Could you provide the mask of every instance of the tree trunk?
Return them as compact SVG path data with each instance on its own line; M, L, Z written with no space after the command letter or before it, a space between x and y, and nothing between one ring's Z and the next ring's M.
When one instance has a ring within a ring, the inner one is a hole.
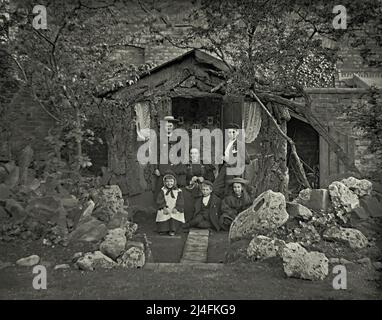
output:
M300 176L301 180L306 188L310 188L310 185L308 181L301 161L297 153L297 152L294 141L289 137L287 135L286 130L283 130L278 124L276 120L266 107L264 105L254 92L250 92L251 96L257 100L266 115L270 119L271 123L276 129L279 134L290 144L291 148L291 153L294 157L298 171L297 171ZM276 116L280 113L276 112Z
M289 177L286 159L287 155L287 141L281 137L276 128L263 109L261 112L262 122L261 128L257 138L256 139L256 155L254 159L252 159L250 167L252 172L250 184L254 189L254 195L257 196L261 193L267 190L271 190L283 193L287 199L288 193L288 187ZM279 125L282 130L286 133L286 120L282 119Z

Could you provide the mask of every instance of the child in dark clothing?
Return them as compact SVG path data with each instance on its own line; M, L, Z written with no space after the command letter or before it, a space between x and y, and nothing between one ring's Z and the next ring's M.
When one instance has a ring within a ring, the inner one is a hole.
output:
M222 202L221 209L221 215L219 221L220 225L223 230L229 230L231 224L238 214L250 207L253 201L244 187L249 183L245 179L239 178L233 178L229 183L232 188L232 194L225 197Z
M218 231L220 230L219 219L220 204L220 200L217 196L212 193L213 189L213 185L211 181L205 180L201 185L201 189L202 197L197 198L195 204L193 217L190 222L185 224L185 228L191 227L195 227L205 229L215 229Z

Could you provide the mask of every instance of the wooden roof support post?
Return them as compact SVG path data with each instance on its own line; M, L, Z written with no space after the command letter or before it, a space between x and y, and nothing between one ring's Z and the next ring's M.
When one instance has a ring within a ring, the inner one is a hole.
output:
M256 100L260 105L265 112L270 118L273 124L274 124L281 136L287 140L291 147L291 153L294 157L296 161L297 167L301 175L302 180L304 187L308 188L312 188L311 187L307 179L303 165L297 153L297 152L294 141L284 133L273 116L266 107L252 90L250 92L250 96Z

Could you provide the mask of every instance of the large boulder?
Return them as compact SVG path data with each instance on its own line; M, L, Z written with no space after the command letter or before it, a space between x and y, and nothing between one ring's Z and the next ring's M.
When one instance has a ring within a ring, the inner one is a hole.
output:
M367 195L371 195L371 194L373 187L372 182L368 181L369 180L363 179L362 180L352 177L351 177L344 179L340 181L359 197L362 197Z
M20 259L16 261L16 264L20 266L25 266L30 267L36 265L40 262L40 257L37 255L33 255L23 258Z
M93 253L87 253L82 257L81 257L77 260L76 264L81 270L92 271L96 269L110 269L117 266L117 263L112 260L112 259L105 255L100 251L96 251Z
M317 211L326 211L329 207L330 203L328 190L324 189L312 189L309 188L301 190L298 196L293 202L298 203L312 210Z
M354 209L360 206L359 200L358 196L349 189L346 185L338 181L334 181L336 182L331 183L328 188L332 204L336 212L337 216L345 222L347 221L346 214L350 213Z
M351 248L356 249L361 249L366 247L368 243L367 239L362 233L362 232L356 229L333 226L325 231L323 235L324 239L342 242L348 244Z
M327 257L322 253L313 251L314 252L309 252L298 243L288 243L283 249L281 255L283 262L284 271L288 277L299 278L309 280L323 280L328 274L329 261Z
M263 235L259 235L254 238L250 243L247 249L247 256L252 259L259 260L263 260L274 257L279 256L286 243L282 240L276 239L272 239Z
M145 253L142 249L135 246L134 246L132 247L131 247L117 260L120 265L126 268L140 268L144 266L145 262Z
M124 252L127 240L125 235L126 231L125 229L121 228L117 228L115 229L109 230L107 235L106 235L105 239L100 245L100 251L106 255L114 260L115 260Z
M299 218L305 220L309 220L311 217L312 219L313 214L310 209L298 203L288 202L287 201L286 209L290 217L294 217Z
M248 237L252 237L258 233L268 232L276 229L283 225L288 219L288 214L286 210L286 204L284 195L281 193L269 190L264 192L256 198L253 204L247 209L239 214L235 219L230 227L229 236L230 241L234 241Z
M74 231L69 234L68 239L71 241L97 242L103 239L106 235L108 230L104 223L94 218L90 220L78 225Z
M111 220L116 213L124 209L124 201L121 190L118 185L113 185L109 186L106 186L103 188L94 192L92 196L96 205L96 208L92 214L94 216L98 219L103 221L107 223Z
M118 228L128 227L131 223L130 221L130 217L129 213L125 210L121 210L115 214L108 223L108 225L107 225L109 229Z

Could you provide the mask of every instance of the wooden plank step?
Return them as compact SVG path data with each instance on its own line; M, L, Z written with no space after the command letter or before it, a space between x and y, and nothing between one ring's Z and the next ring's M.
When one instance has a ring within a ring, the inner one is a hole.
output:
M209 236L209 230L197 229L190 229L183 251L183 255L180 263L188 264L191 263L206 263L207 261L208 242Z
M220 269L225 267L225 265L221 263L203 263L187 260L186 261L186 262L182 264L183 263L146 263L143 269L150 270L158 272L182 272L186 270L210 270L212 271Z

